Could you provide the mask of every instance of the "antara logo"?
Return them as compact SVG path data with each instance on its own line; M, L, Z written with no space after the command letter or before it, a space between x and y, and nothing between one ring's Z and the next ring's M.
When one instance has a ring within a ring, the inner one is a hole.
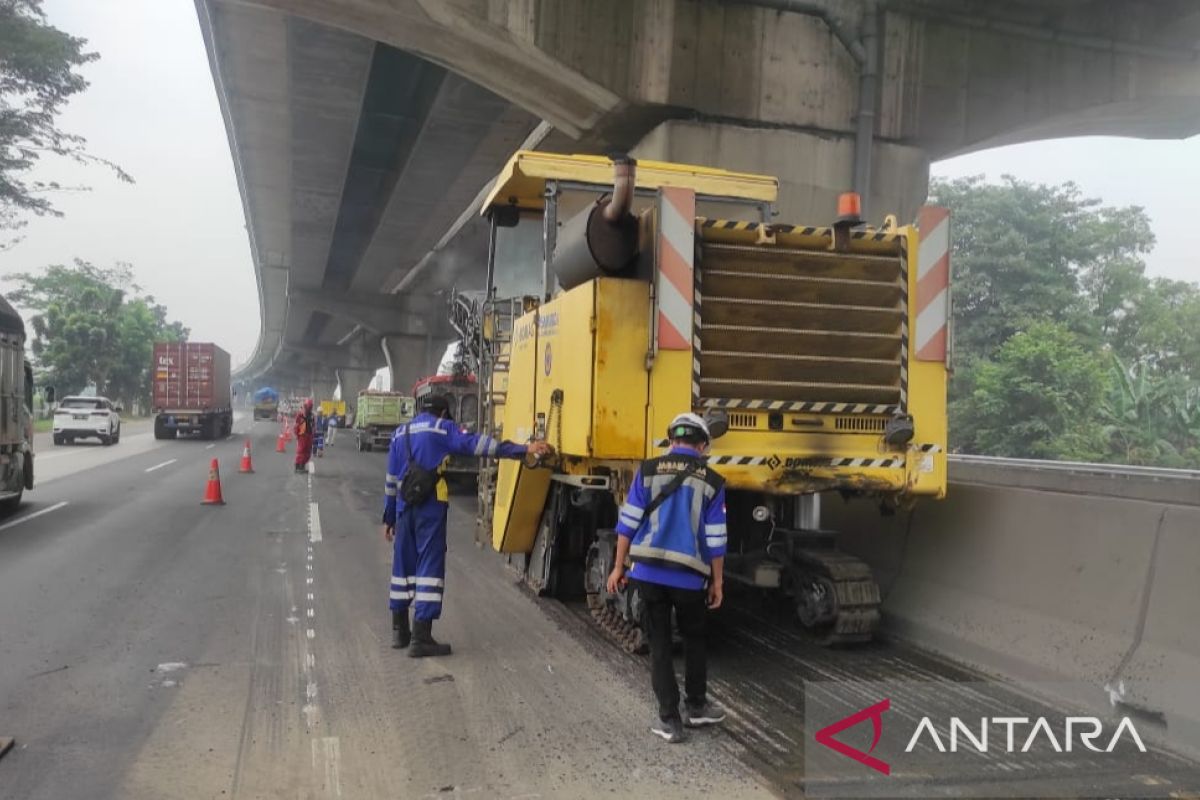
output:
M1083 749L1093 752L1113 753L1123 738L1144 754L1148 749L1130 718L1122 717L1110 734L1106 734L1104 722L1098 718L1087 716L1066 716L1056 726L1046 717L1011 716L978 718L977 724L952 715L947 724L936 724L930 716L922 716L903 751L911 754L918 746L944 753L972 752L983 754L999 751L1009 754L1051 750L1057 753L1071 753ZM883 736L883 714L891 709L891 699L887 698L816 731L816 742L885 775L891 775L891 765L872 754ZM839 734L869 719L873 729L871 745L865 752L834 738Z
M889 698L863 709L816 732L815 737L817 742L874 770L889 776L891 769L889 764L871 755L878 744L882 735L882 714L891 709L891 700ZM855 726L869 719L873 724L873 737L871 745L866 753L834 738L835 735Z

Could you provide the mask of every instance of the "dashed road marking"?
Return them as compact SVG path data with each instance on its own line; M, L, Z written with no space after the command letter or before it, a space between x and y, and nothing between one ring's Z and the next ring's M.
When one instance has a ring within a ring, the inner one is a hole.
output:
M25 522L50 513L68 505L68 501L62 501L49 507L29 514L4 524L0 526L0 531L8 529Z
M324 769L324 784L328 797L342 797L340 785L340 746L338 737L322 737L313 739L312 745L313 751L313 769Z
M315 638L315 630L309 627L306 631L306 637L311 640Z
M212 449L217 445L213 444L210 444L205 447L206 450Z
M177 459L171 459L161 463L148 468L143 471L147 473L153 472L177 462Z

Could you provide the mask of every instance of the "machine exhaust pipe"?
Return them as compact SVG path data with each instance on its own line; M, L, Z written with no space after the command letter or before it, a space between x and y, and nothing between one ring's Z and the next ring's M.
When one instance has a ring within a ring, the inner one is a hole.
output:
M636 183L636 160L626 157L614 159L614 188L612 194L602 197L563 225L557 236L552 266L562 289L569 290L597 277L624 275L635 264L638 254L638 222L631 212Z
M614 160L614 190L610 201L603 211L605 219L610 223L615 224L630 213L636 181L636 160L625 155Z

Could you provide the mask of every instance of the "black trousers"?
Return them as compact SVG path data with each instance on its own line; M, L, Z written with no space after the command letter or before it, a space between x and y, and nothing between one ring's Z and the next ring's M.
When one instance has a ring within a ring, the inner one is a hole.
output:
M660 719L678 718L680 697L674 669L672 649L672 609L684 644L686 701L689 706L698 707L703 705L707 698L706 622L707 618L706 592L702 590L686 590L638 580L636 584L644 604L643 625L649 640L652 668L652 685L658 703Z

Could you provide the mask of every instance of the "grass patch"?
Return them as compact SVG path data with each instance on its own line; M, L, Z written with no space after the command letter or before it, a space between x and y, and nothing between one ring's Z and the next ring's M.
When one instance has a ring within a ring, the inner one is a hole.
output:
M34 422L34 429L35 433L40 433L51 432L53 425L53 419L48 418L46 419L36 419Z

